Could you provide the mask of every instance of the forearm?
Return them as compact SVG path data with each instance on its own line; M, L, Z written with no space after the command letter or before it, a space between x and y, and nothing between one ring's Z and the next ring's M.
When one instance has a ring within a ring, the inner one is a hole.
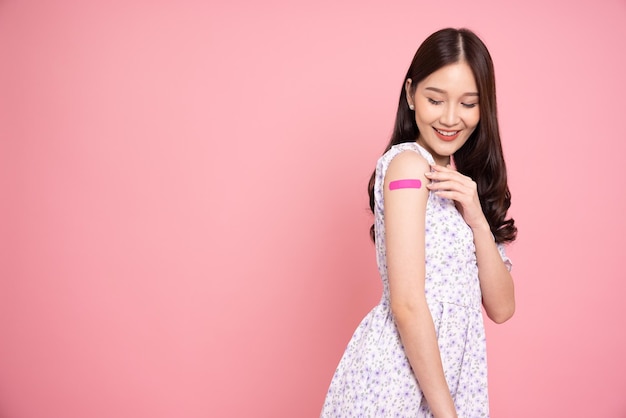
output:
M488 316L496 323L502 323L509 319L513 314L515 309L514 286L511 275L502 259L495 243L491 231L485 219L485 223L472 229L474 238L479 277L484 306Z
M442 362L431 314L425 301L414 308L403 308L394 310L394 317L407 356L420 387L429 404L431 410L436 418L457 417L455 407L444 375Z

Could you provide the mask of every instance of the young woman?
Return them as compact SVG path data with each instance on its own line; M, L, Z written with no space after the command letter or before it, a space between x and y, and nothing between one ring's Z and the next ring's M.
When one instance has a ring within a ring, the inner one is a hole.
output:
M501 324L512 316L515 308L513 283L510 273L511 263L505 254L503 244L514 240L517 232L513 219L505 219L510 199L497 119L494 70L489 52L480 39L468 29L443 29L429 36L416 52L402 86L394 131L384 154L379 160L369 184L370 204L376 219L370 233L376 244L378 264L383 283L382 300L362 321L353 336L331 382L321 417L397 417L476 418L489 416L485 336L481 305L491 320Z

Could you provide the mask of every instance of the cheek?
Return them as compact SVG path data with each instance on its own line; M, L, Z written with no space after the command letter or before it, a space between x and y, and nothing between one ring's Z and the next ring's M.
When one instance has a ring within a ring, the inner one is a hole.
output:
M416 107L415 114L415 118L418 123L429 124L436 120L438 117L437 112L430 106L424 106L420 107Z
M466 120L467 125L472 128L476 127L480 120L480 113L477 109L476 111L471 113Z

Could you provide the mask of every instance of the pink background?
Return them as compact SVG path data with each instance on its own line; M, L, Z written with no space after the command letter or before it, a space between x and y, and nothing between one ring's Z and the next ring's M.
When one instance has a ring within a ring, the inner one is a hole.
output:
M72 417L317 417L334 369L356 325L379 299L381 288L369 235L366 182L390 134L403 75L418 44L434 30L447 26L470 26L486 41L496 63L501 127L520 239L508 249L514 261L518 308L515 317L503 326L488 325L492 417L626 417L626 287L624 267L625 194L626 4L623 0L498 2L449 0L444 6L437 1L235 1L220 5L199 1L2 1L0 8L0 416L9 418Z

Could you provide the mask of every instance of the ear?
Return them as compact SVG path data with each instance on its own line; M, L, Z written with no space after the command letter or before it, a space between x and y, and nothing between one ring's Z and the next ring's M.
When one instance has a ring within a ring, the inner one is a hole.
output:
M414 99L412 90L412 80L408 77L405 83L405 93L407 102L409 106L409 108L413 109L414 107Z

